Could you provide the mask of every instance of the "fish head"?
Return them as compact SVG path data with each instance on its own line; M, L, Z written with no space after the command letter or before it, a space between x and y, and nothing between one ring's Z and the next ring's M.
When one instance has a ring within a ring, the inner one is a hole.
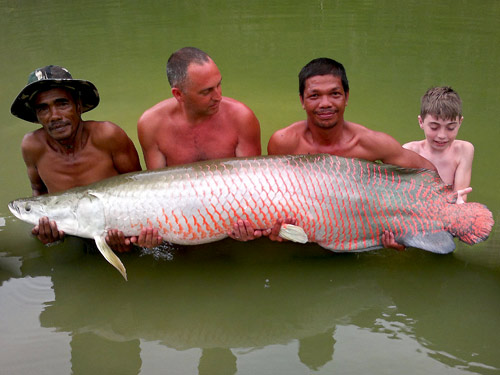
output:
M21 198L10 202L8 206L13 215L19 219L28 223L36 225L39 223L39 219L43 217L47 217L57 222L59 227L64 226L69 222L72 222L76 220L74 213L73 214L74 201L68 199L61 195L43 195L39 196L26 198Z
M47 217L57 223L57 227L65 233L88 238L92 238L97 234L102 234L105 229L105 219L103 211L103 206L98 196L84 189L71 189L64 192L14 200L8 204L10 211L19 219L28 223L35 225L39 223L40 218Z

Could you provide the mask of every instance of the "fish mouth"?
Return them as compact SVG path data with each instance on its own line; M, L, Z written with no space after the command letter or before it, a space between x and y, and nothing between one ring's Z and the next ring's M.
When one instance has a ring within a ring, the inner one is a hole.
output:
M8 206L9 209L14 216L20 219L20 212L18 207L15 201L13 201L9 203Z

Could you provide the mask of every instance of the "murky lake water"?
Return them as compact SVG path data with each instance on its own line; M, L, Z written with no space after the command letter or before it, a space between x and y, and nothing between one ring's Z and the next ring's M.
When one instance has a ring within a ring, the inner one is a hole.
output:
M487 242L470 247L459 242L453 255L439 256L415 249L400 253L384 250L360 254L332 254L314 245L276 244L264 239L244 244L228 240L204 246L170 249L162 254L130 254L121 257L129 273L128 283L99 255L85 253L79 240L70 237L61 246L43 247L30 236L30 226L12 218L7 208L8 201L31 193L19 146L23 135L36 127L10 116L10 105L33 69L52 63L67 67L75 77L91 80L101 92L101 105L83 118L112 121L123 127L139 148L135 125L143 110L170 95L165 75L165 61L174 50L192 44L210 53L223 74L223 94L241 100L253 109L261 122L263 150L272 132L304 117L298 98L297 73L312 58L328 56L344 63L352 87L346 118L392 135L402 143L424 137L417 123L420 96L432 85L452 85L464 101L464 121L458 137L473 142L476 149L470 200L485 203L498 219L500 203L498 104L500 100L499 82L500 2L496 1L287 1L88 1L84 2L0 0L0 29L2 85L1 91L0 236L0 362L1 374L331 374L500 374L500 242L497 224Z

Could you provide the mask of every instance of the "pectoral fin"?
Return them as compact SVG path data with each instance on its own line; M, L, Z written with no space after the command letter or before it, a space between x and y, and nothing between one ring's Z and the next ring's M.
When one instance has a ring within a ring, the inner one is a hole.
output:
M306 233L305 232L301 227L291 224L282 224L281 228L280 229L279 236L285 239L295 242L303 243L303 244L308 242L308 238Z
M455 248L455 244L453 240L453 236L449 233L444 231L442 232L423 234L418 234L402 241L406 246L414 247L429 251L435 253L442 254L446 254L452 252Z
M100 236L95 236L94 239L98 249L108 262L112 265L121 273L123 277L127 280L127 276L125 267L106 242L105 235Z

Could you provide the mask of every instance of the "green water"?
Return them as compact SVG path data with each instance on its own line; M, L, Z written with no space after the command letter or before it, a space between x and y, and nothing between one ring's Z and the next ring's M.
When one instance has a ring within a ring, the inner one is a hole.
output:
M500 243L497 225L486 242L470 247L459 242L455 253L441 257L414 248L402 253L386 250L360 254L331 254L314 245L276 244L265 239L247 243L228 241L185 249L169 249L160 260L150 254L121 256L130 276L127 283L98 255L86 254L78 240L68 238L63 246L45 248L30 237L30 226L13 219L5 205L12 199L31 194L19 146L23 135L37 127L10 116L10 105L33 69L49 64L65 65L75 77L91 80L99 89L102 104L83 118L114 121L125 129L140 151L135 124L144 110L170 95L165 75L165 61L174 50L189 45L208 51L223 74L223 94L238 99L252 108L261 122L263 151L272 132L304 117L298 98L297 73L312 58L327 56L341 61L346 67L352 90L345 118L391 134L401 143L423 138L417 122L420 96L432 85L452 85L464 101L464 122L458 136L475 144L471 200L486 204L497 219L500 209L498 104L500 100L498 62L500 58L500 2L496 1L288 1L88 1L84 2L0 0L0 64L3 77L0 93L0 149L0 366L2 374L157 374L471 374L500 374Z

